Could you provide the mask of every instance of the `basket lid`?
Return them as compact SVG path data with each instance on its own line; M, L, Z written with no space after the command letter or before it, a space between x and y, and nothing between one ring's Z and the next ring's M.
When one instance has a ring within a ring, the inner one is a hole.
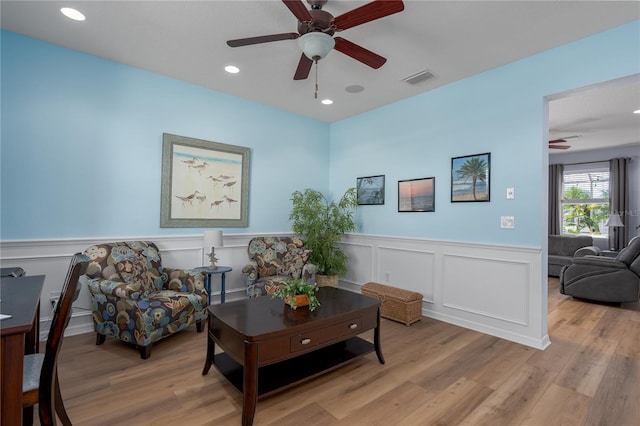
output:
M373 282L369 282L361 286L362 290L374 293L383 295L386 297L396 299L405 302L409 302L422 299L422 294L420 293L395 287Z

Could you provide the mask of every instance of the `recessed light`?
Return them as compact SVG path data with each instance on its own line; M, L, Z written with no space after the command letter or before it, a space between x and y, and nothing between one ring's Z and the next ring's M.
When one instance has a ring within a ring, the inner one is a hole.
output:
M346 87L345 90L346 92L351 93L359 93L363 91L364 91L364 87L356 84L357 85L351 85Z
M330 99L325 99L321 101L322 104L326 105L330 105L334 102Z
M640 109L633 112L635 114L640 114Z
M83 21L86 19L84 15L76 9L64 7L60 9L61 13L67 17L73 20L79 21Z
M238 67L231 65L225 66L225 71L232 74L239 73L239 71L240 71Z

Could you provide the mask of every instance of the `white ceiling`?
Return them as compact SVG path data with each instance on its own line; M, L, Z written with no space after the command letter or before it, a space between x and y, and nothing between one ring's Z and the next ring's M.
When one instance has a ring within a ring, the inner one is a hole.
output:
M343 31L339 35L387 58L387 63L376 71L336 51L320 61L318 69L319 98L314 100L314 68L307 80L293 81L293 75L301 54L296 41L289 40L235 48L227 47L225 40L296 31L297 20L280 0L248 1L2 1L0 5L0 26L7 30L244 98L326 122L334 122L435 88L557 46L636 20L640 19L640 1L405 1L405 11ZM579 111L584 101L559 100L552 102L550 124L553 136L583 134L572 150L587 146L586 134L606 122L604 106L617 107L625 92L621 90L613 96L601 93L598 108ZM329 0L323 9L337 16L369 2ZM76 7L88 17L85 22L74 22L60 15L59 8ZM401 80L427 68L436 78L411 86ZM628 143L640 143L639 123L637 119L623 138ZM222 68L229 64L237 65L242 71L235 75L227 74ZM355 94L344 91L350 85L363 85L364 91ZM640 109L638 95L626 100ZM318 101L330 97L335 103L327 107ZM631 92L640 93L637 84Z

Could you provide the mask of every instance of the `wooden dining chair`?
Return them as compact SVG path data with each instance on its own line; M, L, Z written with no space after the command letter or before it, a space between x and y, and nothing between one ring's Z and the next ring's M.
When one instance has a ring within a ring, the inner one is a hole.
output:
M40 423L43 426L56 425L56 412L64 426L72 424L65 410L58 381L57 368L57 359L61 346L65 330L71 317L73 303L77 298L80 291L79 278L85 273L89 259L84 255L77 253L72 257L59 300L54 310L53 318L46 343L45 352L25 355L24 360L23 387L23 425L31 425L33 421L33 406L38 403Z

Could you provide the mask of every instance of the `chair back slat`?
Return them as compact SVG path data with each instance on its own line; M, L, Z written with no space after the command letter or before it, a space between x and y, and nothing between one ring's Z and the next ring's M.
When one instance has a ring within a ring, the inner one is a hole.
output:
M80 291L79 278L86 272L89 258L82 254L76 253L71 260L58 303L55 308L52 322L47 338L45 354L40 377L39 396L39 412L41 424L55 424L55 407L54 394L56 375L57 359L61 346L65 330L71 317L73 303L78 297Z

